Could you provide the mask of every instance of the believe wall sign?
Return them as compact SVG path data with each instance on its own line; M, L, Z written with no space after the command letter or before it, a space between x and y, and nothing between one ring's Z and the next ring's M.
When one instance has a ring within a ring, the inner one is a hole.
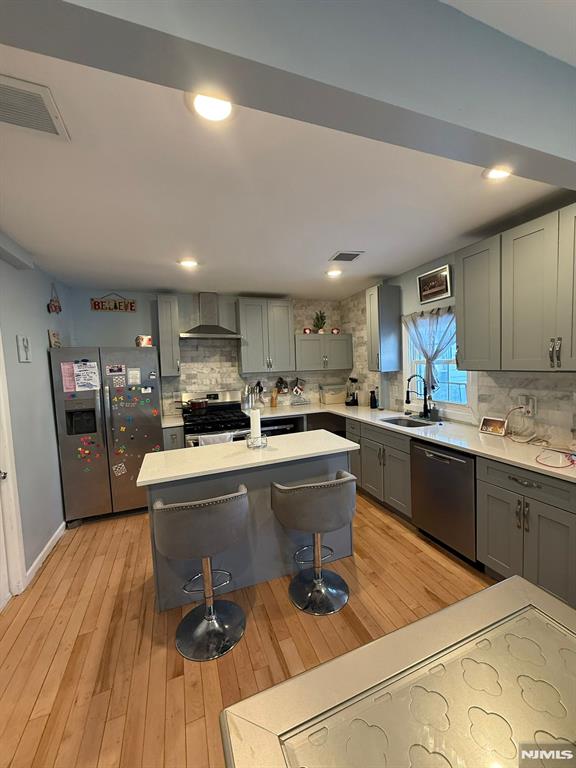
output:
M98 298L90 298L91 311L104 312L136 312L136 300L126 298L116 293L110 293Z

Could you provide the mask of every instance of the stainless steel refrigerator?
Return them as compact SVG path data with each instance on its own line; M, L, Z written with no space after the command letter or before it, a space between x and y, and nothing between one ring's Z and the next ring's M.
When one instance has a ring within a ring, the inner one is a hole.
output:
M69 347L50 350L53 393L66 521L146 507L146 490L136 486L136 481L145 453L161 450L162 440L159 369L156 348L99 348Z

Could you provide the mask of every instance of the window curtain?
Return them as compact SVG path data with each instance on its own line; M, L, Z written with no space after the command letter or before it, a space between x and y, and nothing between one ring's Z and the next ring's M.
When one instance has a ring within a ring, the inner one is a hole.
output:
M435 363L449 346L454 343L456 332L455 317L451 306L424 312L418 312L402 317L402 321L412 342L425 362L425 377L429 392L432 393L438 385Z

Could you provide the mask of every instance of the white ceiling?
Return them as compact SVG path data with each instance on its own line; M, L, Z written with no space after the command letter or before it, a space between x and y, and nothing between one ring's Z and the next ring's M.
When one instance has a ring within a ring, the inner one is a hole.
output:
M181 92L0 45L0 72L49 85L73 140L69 143L37 132L0 124L0 228L32 253L39 265L68 283L118 289L166 289L285 293L302 297L335 298L348 295L373 283L375 277L397 274L471 242L470 232L551 193L554 187L516 177L498 185L485 181L476 167L239 107L225 124L210 124L186 110ZM361 249L367 252L336 282L324 277L329 257L339 249ZM197 258L201 267L194 273L185 272L175 262L189 253Z
M576 0L441 0L468 15L516 39L576 67Z

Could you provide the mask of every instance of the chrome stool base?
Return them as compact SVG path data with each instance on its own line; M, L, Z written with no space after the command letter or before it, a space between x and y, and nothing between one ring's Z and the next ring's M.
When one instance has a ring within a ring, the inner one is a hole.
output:
M211 618L207 618L206 607L203 603L189 612L181 621L176 632L176 647L180 654L187 659L194 661L205 661L221 657L233 648L243 636L245 629L246 621L244 612L240 606L230 601L222 600L215 600L213 606L213 614Z
M301 571L291 580L289 588L289 596L292 603L301 610L307 613L320 616L336 613L344 607L348 601L349 595L349 588L343 578L333 571L322 570L320 579L315 578L316 569L310 568Z

